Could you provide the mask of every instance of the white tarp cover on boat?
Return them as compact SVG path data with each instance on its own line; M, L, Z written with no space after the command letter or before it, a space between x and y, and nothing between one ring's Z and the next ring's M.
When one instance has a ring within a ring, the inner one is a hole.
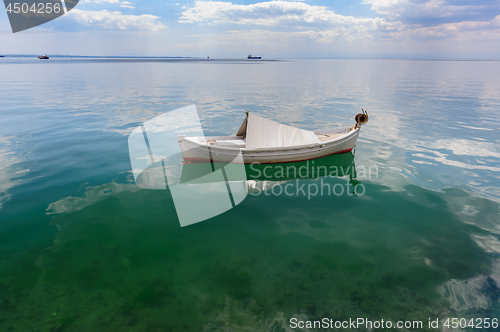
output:
M303 145L319 143L321 142L313 132L286 125L260 117L254 114L250 113L247 118L246 135L246 149L270 148L275 147L282 147Z

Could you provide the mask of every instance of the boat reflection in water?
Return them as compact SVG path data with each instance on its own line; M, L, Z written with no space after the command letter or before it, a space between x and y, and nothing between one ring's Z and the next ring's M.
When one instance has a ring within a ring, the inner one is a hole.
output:
M245 164L245 168L246 174L242 174L241 170L230 163L215 162L193 163L184 163L182 169L182 174L180 180L180 184L188 185L207 184L213 181L219 181L223 179L207 176L217 170L224 170L224 179L232 179L226 182L242 182L246 190L247 194L258 194L264 191L271 190L276 186L285 184L291 181L312 180L323 178L348 178L348 187L351 191L350 194L357 195L356 188L360 183L356 178L356 171L354 157L353 153L346 153L326 156L312 160L295 162L272 164Z
M273 164L244 164L241 155L235 157L235 162L207 162L189 163L182 159L182 153L178 153L152 164L137 177L136 182L140 187L147 189L164 189L168 188L174 203L179 221L181 226L187 226L214 217L235 207L243 201L248 195L257 196L261 194L279 196L300 196L308 200L316 196L339 196L344 195L355 196L364 194L364 187L357 179L353 153L338 154L307 161Z

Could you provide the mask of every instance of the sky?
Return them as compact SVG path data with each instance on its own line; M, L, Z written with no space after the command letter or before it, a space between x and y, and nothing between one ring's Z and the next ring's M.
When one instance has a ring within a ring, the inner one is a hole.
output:
M242 58L250 54L270 58L367 57L425 58L459 58L500 59L500 0L357 0L251 1L246 0L222 1L110 0L80 0L76 7L65 15L35 28L12 34L6 11L0 10L0 54L55 54L78 55L184 56L220 58Z

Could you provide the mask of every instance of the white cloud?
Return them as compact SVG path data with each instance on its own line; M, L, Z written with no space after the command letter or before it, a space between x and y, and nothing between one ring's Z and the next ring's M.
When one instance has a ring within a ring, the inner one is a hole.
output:
M372 40L379 42L379 46L397 43L408 52L415 52L415 42L425 43L429 52L437 46L432 43L448 39L459 45L472 39L477 42L488 43L499 39L500 17L491 16L495 13L500 14L500 5L487 0L478 0L472 4L448 3L449 0L365 0L364 3L371 4L373 9L386 17L366 18L340 15L324 6L317 6L295 1L269 1L246 5L233 4L232 2L196 0L194 5L183 10L178 22L187 23L228 26L242 26L241 34L248 30L245 26L260 26L273 27L274 33L277 27L280 33L291 37L300 31L300 37L309 38L323 44L342 41L355 42Z
M130 8L134 8L136 7L132 6L131 2L124 0L84 0L80 3L85 4L95 3L98 4L113 4L118 5L121 7Z
M187 8L178 20L183 23L232 24L242 25L249 24L268 26L283 26L287 25L294 26L300 25L309 26L313 25L326 26L349 26L353 25L374 26L387 26L391 25L380 18L357 18L350 16L345 16L337 14L327 8L328 7L310 5L302 2L282 1L274 1L264 2L248 5L238 5L230 2L216 1L203 1L197 0L193 7Z
M407 0L364 0L363 3L366 4L371 4L372 6L371 8L378 13L388 15L395 14L394 12L396 8L403 8L403 5L406 5L410 2Z
M458 17L446 14L447 7L453 7L456 13L460 6L447 3L443 0L361 0L371 5L380 17L361 17L341 15L332 10L334 5L314 6L310 2L257 0L257 3L242 5L226 0L209 1L197 0L186 5L182 2L178 6L177 18L160 18L161 15L132 15L119 8L111 9L107 6L125 6L129 3L136 4L135 0L79 0L97 5L102 4L108 11L90 11L73 9L66 16L74 33L81 28L88 30L111 30L124 29L145 31L127 35L134 43L117 41L117 46L124 53L142 54L145 49L151 54L184 54L195 55L208 53L213 57L240 54L242 48L247 48L249 52L278 57L327 56L358 56L374 54L398 54L470 58L497 58L500 51L500 15L489 19L473 20L475 13L482 7L476 4L487 0L477 0L469 17L458 21L429 24L417 23L409 19L415 6L422 9L415 10L415 15L421 18L423 12L430 13L433 7L437 17L449 16L455 21ZM167 21L172 19L184 23L175 30L165 30ZM150 31L164 29L166 33L154 34L161 42L152 42ZM105 46L113 39L102 33L98 38ZM29 32L15 38L28 38ZM102 46L97 53L102 53L106 47ZM218 26L214 30L209 26Z
M468 21L449 23L445 23L437 25L424 26L404 24L404 34L401 35L409 40L418 41L431 42L436 41L438 42L444 39L449 39L463 44L462 47L470 47L470 42L496 42L500 41L500 15L493 20L489 21Z
M213 25L248 25L278 27L282 28L279 34L284 37L300 38L309 37L323 43L341 40L350 41L355 41L372 39L375 35L381 32L398 32L402 25L398 22L388 22L382 18L356 18L352 16L339 15L326 7L310 5L302 2L288 1L275 1L263 2L247 5L241 5L220 1L203 1L197 0L193 6L183 11L179 19L180 23L193 23ZM278 37L275 33L269 33L265 38L272 36Z
M490 21L500 13L500 1L480 0L470 1L466 3L462 1L444 0L364 0L363 4L370 4L372 9L380 14L387 15L387 20L397 20L405 23L427 25L437 25L447 23L469 21Z
M167 26L160 22L158 22L159 17L150 14L134 15L125 15L118 11L106 11L108 10L96 11L73 9L67 14L68 18L72 19L78 23L88 26L103 29L118 29L123 30L127 29L134 30L140 30L155 31L166 28Z

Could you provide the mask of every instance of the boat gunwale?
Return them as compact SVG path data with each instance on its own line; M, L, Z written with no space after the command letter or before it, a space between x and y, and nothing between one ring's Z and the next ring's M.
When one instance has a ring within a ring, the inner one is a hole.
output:
M263 148L251 149L235 147L220 146L216 145L202 144L191 139L196 138L200 137L185 137L181 139L192 143L200 147L210 147L211 149L222 150L235 151L237 150L243 153L258 153L262 152L285 151L291 151L309 149L318 147L323 148L327 148L326 145L348 138L349 138L359 132L360 128L356 128L349 131L343 135L333 138L329 140L317 143L300 145L293 146L277 147ZM218 137L242 137L240 136L206 136L204 138L207 143L209 139L215 139Z
M259 161L255 161L253 160L249 162L245 161L242 163L233 161L230 163L235 164L243 164L248 165L257 164L261 165L272 164L276 164L289 163L306 161L313 160L329 156L338 154L342 154L351 152L354 148L350 148L346 149L334 152L324 155L306 159L289 160L281 161L264 161L266 162ZM222 162L217 160L213 161L208 159L186 158L185 159L185 160L190 162L195 163Z

